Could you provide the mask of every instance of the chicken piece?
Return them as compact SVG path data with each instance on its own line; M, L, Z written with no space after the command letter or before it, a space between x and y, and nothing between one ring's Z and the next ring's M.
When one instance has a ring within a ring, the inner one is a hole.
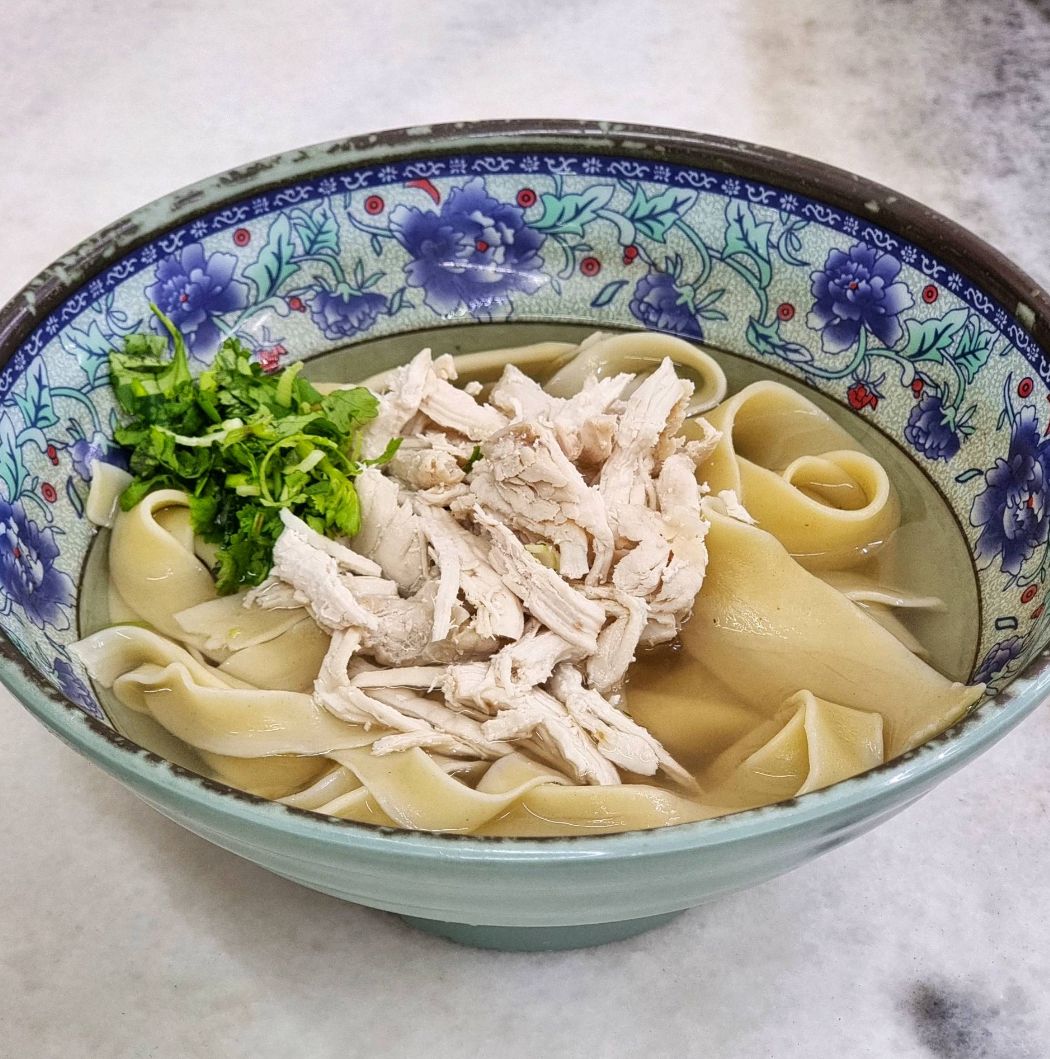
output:
M711 456L722 437L722 433L718 430L704 417L695 417L688 422L701 430L702 437L687 440L682 450L692 461L696 468L700 468L705 461Z
M463 435L477 442L502 429L507 423L506 417L491 405L481 404L469 393L452 385L448 380L456 378L455 367L451 357L445 356L436 361L426 382L419 410L433 422L444 428Z
M302 608L295 590L292 586L271 574L262 582L247 593L244 602L244 607L258 607L268 610L289 610Z
M470 487L482 507L516 529L554 543L560 551L560 572L569 579L578 579L590 574L592 580L605 579L612 559L613 538L604 504L598 491L588 486L575 466L563 452L551 428L537 422L516 422L481 444L482 456L470 476ZM590 544L594 551L594 563L590 561Z
M430 643L416 661L420 664L443 664L489 658L501 647L500 641L482 635L476 630L475 618L454 626L446 640Z
M448 550L443 554L439 563L439 579L434 601L431 640L436 641L443 640L450 632L452 621L452 612L457 602L461 584L461 571L458 551ZM432 556L437 563L438 559L437 551L432 549Z
M398 587L395 582L381 577L348 575L344 574L341 578L350 590L359 598L380 596L381 597L398 597Z
M705 540L709 527L708 521L701 515L700 492L695 476L691 457L683 452L671 456L665 461L656 484L658 498L664 518L666 536L670 542L672 555L664 572L659 592L650 601L653 612L674 614L679 625L688 618L706 573L708 554Z
M670 556L670 544L667 538L665 522L659 512L639 505L622 505L618 512L617 529L621 555L612 574L612 584L621 591L639 597L646 597L657 589ZM651 484L655 501L655 482Z
M491 715L489 701L501 701L510 692L499 684L491 664L485 661L475 661L450 665L445 670L442 685L446 701L457 708L471 710L480 716Z
M354 479L361 510L361 528L354 540L355 548L378 564L383 575L396 582L402 591L410 594L418 589L427 575L428 565L422 527L408 500L401 501L397 483L386 477L376 468L367 468Z
M245 594L243 605L247 608L257 607L266 610L290 610L303 608L295 589L291 585L272 574L257 586ZM398 596L398 587L395 583L384 578L365 575L353 575L339 571L339 579L362 604L368 606L367 598L377 596Z
M401 688L378 688L369 693L369 698L382 703L407 717L425 721L433 729L428 733L414 729L396 736L384 736L373 745L373 753L378 755L405 750L413 746L421 746L455 756L464 756L486 760L496 760L514 751L510 744L489 739L483 733L481 724L476 719L453 710L444 704Z
M434 614L433 590L424 590L406 599L396 595L377 595L361 597L360 601L376 618L376 628L365 635L363 645L370 655L382 665L397 666L409 664L421 658L431 643Z
M674 448L668 443L681 424L693 387L688 381L678 379L670 358L665 358L654 372L640 384L627 400L618 425L612 454L603 466L599 480L599 489L609 511L611 521L617 521L622 508L630 505L645 506L651 495L652 475L658 460L670 455Z
M672 779L691 790L697 790L697 784L691 775L668 754L660 742L623 712L612 705L596 691L585 687L579 670L570 664L561 664L556 669L550 682L551 693L565 708L570 717L593 739L600 753L619 768L638 775L651 776L661 769ZM488 730L492 722L482 727Z
M569 398L554 397L514 365L508 365L489 395L489 402L515 421L542 422L553 427L558 443L568 458L591 466L600 465L611 454L618 417L606 413L612 404L620 398L635 376L626 373L602 379L589 378L580 392Z
M363 648L375 661L385 666L397 667L451 662L477 658L487 658L499 649L500 641L480 636L468 611L459 604L454 605L450 614L450 627L446 637L436 641L432 639L437 582L429 579L416 594L408 598L392 595L361 595L358 600L376 616L378 627L363 634Z
M309 611L318 624L329 632L354 627L370 630L376 628L376 617L360 603L341 577L339 562L327 552L314 547L295 529L286 528L274 544L271 577L280 579L293 589L295 600ZM249 599L257 603L261 597L249 593Z
M541 689L520 687L509 689L498 682L493 667L482 662L449 666L444 683L445 700L452 708L474 710L480 718L490 713L496 715L481 725L486 738L516 743L580 783L607 785L620 782L615 768L600 754L582 730L573 722L560 702Z
M717 498L722 501L727 516L750 525L754 525L756 521L742 504L735 490L725 489L717 492Z
M314 699L332 714L347 722L370 727L377 724L401 735L381 737L373 746L373 753L382 754L420 745L451 755L494 760L513 751L513 747L486 738L476 720L456 713L443 704L401 689L379 688L367 693L349 679L350 659L361 643L356 630L345 630L335 634L314 687Z
M639 647L652 647L673 641L679 632L680 624L674 613L660 613L650 612L649 619L639 639Z
M695 600L701 589L706 569L706 546L700 545L704 550L704 560L700 561L680 554L673 556L664 571L660 590L650 599L650 620L660 615L668 615L674 617L678 629L689 618Z
M507 364L500 378L493 387L489 395L489 403L512 420L519 420L552 422L557 412L565 405L565 400L548 394L542 387L513 364Z
M600 468L609 458L613 450L618 422L615 416L606 414L584 421L567 438L559 429L559 440L566 452L579 450L577 458L581 465L591 468Z
M618 562L613 572L612 581L615 586L625 593L638 597L647 597L656 590L660 583L671 555L671 545L661 533L642 540Z
M546 683L557 664L566 660L580 658L579 651L552 631L542 631L538 622L530 621L521 638L501 649L491 660L495 679L506 688L521 686L531 687ZM602 633L597 639L600 645Z
M280 517L285 528L283 532L291 532L297 534L311 547L326 554L336 560L340 567L356 575L379 577L383 572L377 563L346 546L315 531L286 508L281 508Z
M467 438L435 429L431 426L421 430L417 435L420 440L436 451L450 454L458 460L466 462L475 452L476 444Z
M452 485L434 487L430 489L416 491L413 495L413 501L417 503L417 513L421 504L440 509L451 509L461 502L465 502L469 505L473 505L473 497L468 486L464 483L459 483Z
M349 685L348 666L361 644L361 635L358 629L342 629L334 633L314 685L313 696L315 701L334 715L350 723L370 725L375 719L368 713L361 710L345 692Z
M434 372L430 349L424 349L406 365L396 369L391 373L386 392L379 395L379 409L376 417L366 424L362 432L363 455L367 458L374 459L381 455L391 438L403 435L406 426L417 414L428 382Z
M489 560L508 588L517 595L532 616L586 655L595 652L597 636L604 624L604 610L572 587L556 573L537 561L511 531L478 507L474 508L474 519L488 532L492 545L489 554Z
M661 512L667 517L676 515L695 518L698 523L702 521L700 517L700 489L694 473L694 464L691 456L685 453L671 455L664 463L656 482L657 498Z
M579 783L595 785L617 785L621 781L615 767L603 756L577 723L570 717L565 707L558 699L538 688L516 693L494 717L480 725L485 738L503 741L522 741L535 740L545 757L551 757Z
M578 393L565 400L552 419L552 424L561 447L569 459L590 466L601 466L612 453L619 417L609 413L610 407L618 400L635 377L627 372L600 379L589 378Z
M389 473L404 485L414 490L447 489L463 481L465 474L454 452L444 447L435 447L427 437L405 437L397 452L388 464Z
M522 634L524 627L523 610L518 598L505 584L489 560L489 549L486 542L461 525L447 512L441 509L416 505L425 536L434 552L439 569L454 567L457 571L459 585L466 599L476 609L475 628L481 637L517 640Z
M531 620L522 639L506 646L486 661L462 662L450 665L443 674L442 682L448 701L467 705L485 713L490 701L501 702L506 695L528 690L547 681L557 664L568 659L576 660L581 657L580 652L554 633L542 630L538 622ZM402 671L397 680L415 681L417 687L437 677L432 671L421 669Z
M351 680L353 686L366 689L385 688L410 688L421 689L429 692L443 685L446 675L446 669L442 666L410 666L392 669L365 669L356 673Z
M608 616L613 619L597 637L597 651L586 660L586 672L588 684L603 694L613 691L622 685L629 667L634 660L639 643L649 619L649 608L644 600L615 588L606 587L599 590L602 594L591 596L602 601Z

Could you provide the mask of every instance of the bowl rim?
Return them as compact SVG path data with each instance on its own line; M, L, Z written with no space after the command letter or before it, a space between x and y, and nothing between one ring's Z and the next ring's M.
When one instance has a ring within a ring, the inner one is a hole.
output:
M1050 295L993 247L950 219L891 189L833 166L776 149L678 129L591 120L517 119L402 128L330 141L274 155L213 175L154 200L89 236L34 277L0 309L0 370L57 305L123 255L200 215L293 181L389 160L497 150L512 153L583 148L589 153L672 162L768 183L864 217L929 251L1012 310L1016 322L1044 348L1050 345ZM47 728L109 772L125 780L150 801L167 803L172 797L250 825L320 843L427 858L497 861L616 859L726 845L846 819L863 803L870 816L919 794L997 741L1039 705L1050 689L1050 651L1038 656L1008 688L933 740L874 770L793 800L707 820L623 833L542 838L490 838L381 828L294 809L202 777L144 749L88 715L45 680L0 630L0 680Z

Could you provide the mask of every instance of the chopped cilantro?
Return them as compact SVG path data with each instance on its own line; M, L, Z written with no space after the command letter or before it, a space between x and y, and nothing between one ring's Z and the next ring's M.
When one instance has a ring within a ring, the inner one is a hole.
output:
M473 468L477 461L482 458L482 451L480 445L475 445L471 453L464 466L465 472L469 473Z
M301 362L271 376L252 360L250 350L235 338L224 340L211 367L196 378L191 375L185 342L175 326L153 306L172 341L147 333L127 337L123 351L110 352L110 375L116 398L127 418L115 432L115 440L130 450L129 464L134 480L121 496L121 507L128 511L153 489L174 488L189 493L192 528L205 540L218 545L216 579L221 594L259 584L270 572L273 544L282 529L279 510L286 507L322 534L354 536L360 528L360 511L353 480L364 466L387 462L400 442L394 438L377 461L360 459L360 428L378 413L378 399L362 386L322 395L301 375Z

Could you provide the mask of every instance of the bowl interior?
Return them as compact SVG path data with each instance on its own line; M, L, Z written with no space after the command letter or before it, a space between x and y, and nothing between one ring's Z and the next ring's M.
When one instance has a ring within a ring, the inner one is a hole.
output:
M122 459L111 438L117 416L107 382L107 352L127 334L149 326L152 301L181 327L197 365L207 365L224 335L237 334L268 367L308 358L315 374L360 378L405 359L427 343L454 352L611 330L648 328L673 333L723 351L730 376L741 382L771 370L801 383L838 416L859 416L862 432L886 459L931 482L944 502L948 522L913 543L973 622L951 675L987 681L997 692L1047 644L1043 586L1050 560L1050 405L1042 350L1030 335L1031 309L1006 305L923 246L876 224L881 190L861 185L853 213L781 174L768 182L740 176L731 161L716 169L613 150L601 139L502 135L478 138L451 134L385 152L313 149L294 173L230 175L141 211L132 245L97 269L79 262L84 279L19 335L0 374L0 628L40 673L87 713L105 722L105 713L68 647L97 604L97 578L84 574L94 531L83 515L91 461Z

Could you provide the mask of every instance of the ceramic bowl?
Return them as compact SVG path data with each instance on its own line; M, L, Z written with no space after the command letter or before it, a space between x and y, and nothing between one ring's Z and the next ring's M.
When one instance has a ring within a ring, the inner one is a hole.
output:
M0 678L44 724L167 816L209 840L307 887L400 914L425 929L470 943L511 948L570 947L630 936L706 899L773 877L876 825L995 742L1039 703L1050 685L1042 654L1049 633L1042 592L1050 560L1050 426L1047 295L990 247L934 212L850 174L764 148L675 131L594 123L528 121L395 131L309 147L246 165L159 199L91 237L34 279L0 311L0 624L5 640ZM880 769L794 801L715 820L640 833L544 840L475 839L383 830L296 811L213 783L112 727L69 647L98 594L83 575L94 532L83 516L90 462L120 459L110 440L116 416L106 376L107 350L143 324L152 300L182 328L196 363L207 364L222 335L236 333L269 365L328 354L359 378L404 359L429 341L457 351L601 329L657 329L700 341L793 379L863 418L916 464L948 502L972 553L979 599L971 677L989 682L994 697L943 736Z

